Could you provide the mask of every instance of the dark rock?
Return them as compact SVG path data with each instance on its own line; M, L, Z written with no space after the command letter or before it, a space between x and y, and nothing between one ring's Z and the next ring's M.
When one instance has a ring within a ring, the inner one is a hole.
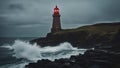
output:
M36 63L29 63L27 66L26 64L26 68L118 68L120 67L119 63L120 65L120 54L109 52L108 52L101 50L89 50L83 55L81 55L81 54L77 56L71 56L70 59L57 59L54 61L44 60L40 60Z

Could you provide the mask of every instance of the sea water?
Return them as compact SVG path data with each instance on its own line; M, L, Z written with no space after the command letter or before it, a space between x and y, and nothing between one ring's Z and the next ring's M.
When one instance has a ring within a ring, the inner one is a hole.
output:
M85 49L79 49L75 47L72 46L69 42L65 42L55 46L50 47L52 46L41 47L35 43L36 44L31 44L27 41L19 40L14 40L13 44L9 44L5 43L0 46L0 68L24 68L25 65L31 62L36 62L38 60L44 59L48 59L52 61L56 60L54 59L66 58L70 58L70 56L74 55L85 54L83 53L87 50Z

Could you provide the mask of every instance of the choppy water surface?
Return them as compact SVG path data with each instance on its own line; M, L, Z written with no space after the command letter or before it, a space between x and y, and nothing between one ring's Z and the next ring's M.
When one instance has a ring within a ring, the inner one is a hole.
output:
M1 46L0 47L0 68L22 68L27 64L30 62L36 62L38 60L44 59L48 59L52 61L56 60L54 59L66 58L70 58L71 55L85 54L83 53L87 50L85 49L80 49L73 47L72 46L70 43L66 42L60 44L60 45L52 47L51 46L41 47L36 44L31 44L28 42L19 40L15 40L13 44L7 44L7 43Z

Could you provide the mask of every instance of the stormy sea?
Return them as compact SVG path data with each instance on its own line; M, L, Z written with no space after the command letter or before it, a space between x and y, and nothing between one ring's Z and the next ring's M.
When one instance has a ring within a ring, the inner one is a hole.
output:
M35 42L35 44L31 44L30 45L29 40L35 39L33 38L0 38L0 68L24 68L24 66L31 62L36 62L38 60L44 59L48 59L52 61L54 61L56 59L65 58L69 58L73 55L75 55L84 54L84 52L88 49L80 49L73 47L72 46L69 42L65 42L53 47L49 46L43 47L38 46Z

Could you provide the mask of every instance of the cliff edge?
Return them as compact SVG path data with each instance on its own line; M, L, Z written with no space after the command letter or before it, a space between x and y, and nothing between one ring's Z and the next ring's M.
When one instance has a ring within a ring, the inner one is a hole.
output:
M104 48L108 48L112 50L112 48L116 48L115 49L119 47L120 43L119 41L120 39L120 22L117 22L113 23L101 23L90 25L83 26L75 29L64 29L58 32L50 33L48 33L46 37L35 39L30 41L31 43L35 43L39 44L39 45L44 47L45 46L54 46L59 44L63 42L68 42L72 44L73 46L83 48L89 48L94 47L101 48L99 47Z

